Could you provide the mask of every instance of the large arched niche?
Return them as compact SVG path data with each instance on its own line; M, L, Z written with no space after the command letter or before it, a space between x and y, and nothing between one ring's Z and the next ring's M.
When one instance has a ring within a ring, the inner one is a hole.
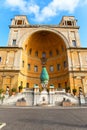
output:
M64 41L66 48L69 48L69 42L67 38L60 32L56 30L52 29L42 28L38 28L40 29L33 29L30 31L25 32L20 38L18 41L18 43L19 47L23 47L26 40L27 39L29 39L33 34L37 34L38 32L42 32L42 31L46 32L50 32L52 34L56 34L54 35L59 37Z
M57 49L62 50L60 49L65 49L66 47L66 45L63 39L58 35L52 32L44 30L40 30L42 31L38 31L34 33L26 39L23 45L23 48L26 48L27 46L27 50L32 49L33 50L40 51L44 52L45 51L52 50L56 49L55 50Z
M63 38L59 35L56 33L52 31L42 29L42 30L35 31L25 39L22 45L23 49L22 55L22 59L25 63L25 65L22 69L21 71L22 73L25 77L29 77L30 78L26 80L30 85L31 86L35 85L33 84L37 84L41 85L40 82L40 74L43 66L45 66L46 67L50 78L49 85L53 83L56 88L58 87L58 84L62 84L63 88L64 86L64 84L67 83L68 79L68 65L67 52L67 48L66 41L68 40L64 40L64 36ZM44 60L42 56L45 52L46 54L45 60L46 60L45 64L44 65ZM38 67L38 71L36 73L34 69L36 67L37 67ZM30 70L28 71L27 65L30 65ZM38 52L38 56L35 56L35 53ZM59 54L56 53L57 49L59 52ZM32 53L30 54L27 52L31 51ZM50 52L52 52L52 56L51 57ZM60 65L59 69L58 71L58 67ZM65 64L65 69L64 66L64 62ZM67 63L67 68L66 66Z

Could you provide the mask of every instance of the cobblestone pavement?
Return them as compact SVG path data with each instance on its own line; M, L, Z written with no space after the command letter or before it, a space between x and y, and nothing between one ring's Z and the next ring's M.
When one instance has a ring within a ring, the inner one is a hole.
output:
M67 109L66 108L62 109L54 108L1 108L0 106L0 122L5 122L6 124L6 126L2 129L5 130L87 130L87 108Z

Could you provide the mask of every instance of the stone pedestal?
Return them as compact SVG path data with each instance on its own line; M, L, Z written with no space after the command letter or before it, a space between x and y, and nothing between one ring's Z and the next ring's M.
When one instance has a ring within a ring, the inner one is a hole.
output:
M35 85L34 88L34 105L38 105L39 103L39 94L40 96L39 90L39 86Z
M35 93L34 94L34 105L38 105L39 103L40 94L41 93L37 92Z
M62 106L67 107L72 106L72 103L70 102L64 101L62 104Z
M27 103L25 102L21 102L23 101L19 102L17 100L16 105L17 106L21 106L19 107L23 106L27 106Z
M85 104L85 99L84 95L80 95L80 104L83 105Z
M28 90L28 89L23 92L23 93L25 96L27 105L32 106L34 103L34 92L32 90Z
M54 103L54 93L55 95L54 91L54 87L55 86L51 85L49 91L49 104L53 105Z
M42 105L47 105L49 101L48 98L48 92L44 89L41 93L40 95L39 104Z

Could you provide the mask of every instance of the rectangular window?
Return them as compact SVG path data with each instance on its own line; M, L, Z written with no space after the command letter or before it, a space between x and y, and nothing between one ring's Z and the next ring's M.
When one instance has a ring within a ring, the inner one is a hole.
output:
M65 60L64 62L64 68L68 67L67 66L67 62Z
M44 51L42 54L42 58L46 58L46 53Z
M22 67L24 67L24 61L22 61Z
M12 43L15 47L16 43L16 39L13 39L13 43Z
M28 54L29 55L31 55L32 51L32 49L30 47Z
M76 47L76 41L74 40L72 40L72 43L73 47Z
M29 88L29 83L26 83L26 88Z
M58 83L58 87L60 90L61 86L61 83Z
M54 68L51 64L50 69L50 71L53 72L54 70Z
M28 70L30 70L30 64L28 64L27 68L28 66Z
M71 21L67 21L67 25L70 25L68 26L72 25L72 22Z
M57 64L57 69L59 72L60 68L60 64Z
M22 20L18 20L17 23L17 25L22 25Z
M38 72L38 66L35 65L34 68L34 72Z

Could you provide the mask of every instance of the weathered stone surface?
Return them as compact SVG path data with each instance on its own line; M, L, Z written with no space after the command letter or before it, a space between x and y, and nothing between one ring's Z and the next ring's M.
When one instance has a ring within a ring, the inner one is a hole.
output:
M5 109L0 108L0 120L5 121L7 125L2 129L5 130L87 130L87 108L81 108L69 109L62 108L64 109L58 109L58 107L54 108L45 108L47 107L39 108L24 108L24 110L22 106L22 108L4 108Z

